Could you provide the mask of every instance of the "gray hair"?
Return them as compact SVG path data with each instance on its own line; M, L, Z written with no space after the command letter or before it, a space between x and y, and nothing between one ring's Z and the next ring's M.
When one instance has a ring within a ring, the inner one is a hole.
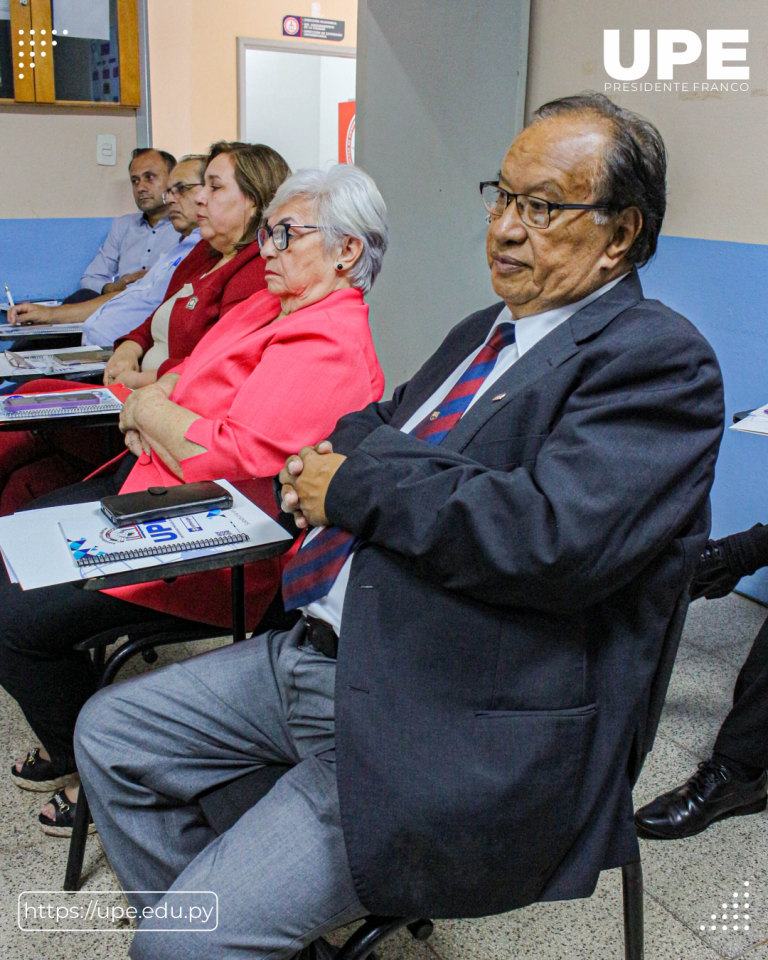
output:
M553 117L576 113L596 115L609 121L612 128L612 138L606 148L594 185L594 202L607 205L609 217L633 205L642 213L642 227L625 258L640 267L654 255L666 208L666 150L661 134L653 124L633 112L618 106L602 94L589 91L578 95L560 98L538 107L531 119L531 125ZM607 222L606 215L595 212L592 216L597 223Z
M330 255L346 235L362 241L362 253L348 274L352 285L367 293L381 270L383 257L388 245L388 226L386 205L373 179L360 168L345 164L336 164L326 171L315 169L300 170L285 180L264 212L264 217L269 218L280 207L294 198L302 197L312 202L315 209L315 223L323 232L326 250Z

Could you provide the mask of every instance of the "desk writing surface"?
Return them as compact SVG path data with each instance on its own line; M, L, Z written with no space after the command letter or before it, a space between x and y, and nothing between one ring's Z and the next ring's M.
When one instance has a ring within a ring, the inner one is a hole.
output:
M187 560L172 558L150 557L111 566L120 570L106 577L98 576L99 568L78 568L59 526L59 520L102 516L98 502L55 506L36 510L21 511L11 516L0 517L0 548L11 577L28 589L61 583L82 581L85 589L103 589L105 585L114 586L151 581L209 569L217 569L260 559L282 552L290 547L293 538L268 515L225 480L218 480L233 494L233 509L255 510L261 515L248 530L250 541L238 549L225 547L205 555L200 550ZM104 517L105 527L110 522Z
M729 428L732 430L763 435L768 435L768 405L765 405L745 414L740 412L738 422L734 417L735 423Z
M62 379L76 373L92 373L103 371L107 361L95 363L73 364L57 370L50 363L46 365L46 358L53 357L57 354L68 353L87 353L97 348L86 345L67 348L56 348L26 351L17 351L18 355L34 365L34 369L13 366L7 356L5 351L0 351L0 378L9 379L30 379L51 377Z
M11 325L7 323L0 323L0 339L6 340L29 336L38 336L75 333L82 334L83 322L75 323L16 325Z

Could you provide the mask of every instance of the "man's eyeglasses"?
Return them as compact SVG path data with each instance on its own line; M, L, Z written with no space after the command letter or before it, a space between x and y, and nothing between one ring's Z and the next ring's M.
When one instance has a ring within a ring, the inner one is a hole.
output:
M524 224L537 229L546 229L550 224L552 210L605 210L610 208L605 204L584 204L551 202L534 196L510 193L499 186L499 181L488 181L480 183L480 190L484 206L492 218L501 217L510 203L514 201L520 218Z
M180 198L185 195L188 191L198 186L203 186L203 182L196 182L187 184L181 183L177 183L167 188L162 197L164 203L168 203L173 198Z
M260 228L257 233L257 238L260 248L263 248L269 239L271 238L277 251L282 251L286 249L291 239L298 239L306 234L291 234L289 231L297 227L311 233L321 229L315 225L306 225L287 223L279 223L272 227L267 225Z

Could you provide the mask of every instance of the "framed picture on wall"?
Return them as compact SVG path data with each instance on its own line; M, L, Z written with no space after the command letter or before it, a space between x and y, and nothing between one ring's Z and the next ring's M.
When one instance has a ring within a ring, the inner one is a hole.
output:
M0 0L0 102L31 102L68 105L108 104L140 106L139 45L137 0Z

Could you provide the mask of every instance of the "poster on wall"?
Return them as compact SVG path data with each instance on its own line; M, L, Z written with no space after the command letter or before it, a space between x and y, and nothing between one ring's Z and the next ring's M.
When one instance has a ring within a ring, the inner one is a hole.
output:
M355 114L356 104L355 100L339 103L338 109L339 117L338 128L339 132L338 149L338 162L354 165L355 135Z

